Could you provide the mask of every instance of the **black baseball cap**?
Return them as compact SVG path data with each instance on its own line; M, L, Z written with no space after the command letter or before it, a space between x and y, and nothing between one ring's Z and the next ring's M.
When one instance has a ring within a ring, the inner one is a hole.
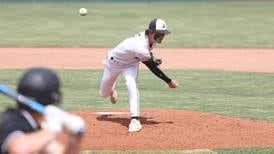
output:
M156 18L152 20L149 25L149 29L155 31L159 33L165 34L169 34L170 32L167 28L166 22L164 20L157 18Z

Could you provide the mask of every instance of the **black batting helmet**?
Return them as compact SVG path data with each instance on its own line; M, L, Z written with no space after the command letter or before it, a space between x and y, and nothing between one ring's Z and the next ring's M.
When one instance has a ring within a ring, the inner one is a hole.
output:
M58 77L54 71L50 69L46 68L31 68L25 72L19 81L17 89L18 93L31 98L37 101L43 105L56 104L60 102L62 96L60 90L59 91L60 86L60 82ZM19 107L27 108L26 107L20 103L18 103Z

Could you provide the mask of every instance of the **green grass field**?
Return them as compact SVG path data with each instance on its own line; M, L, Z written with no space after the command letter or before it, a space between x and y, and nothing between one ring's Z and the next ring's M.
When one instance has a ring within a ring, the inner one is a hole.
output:
M166 71L172 77L176 77L181 86L177 89L169 89L165 83L156 78L153 74L148 71L140 71L138 80L141 100L141 108L164 108L179 109L208 112L233 117L239 117L243 118L267 121L274 121L273 108L274 110L274 73L252 73L234 72L212 71L193 71L179 70L177 71ZM64 97L62 107L67 110L91 109L109 109L128 108L127 97L127 92L122 79L119 80L117 87L120 98L118 105L112 105L109 101L98 96L98 88L100 79L102 72L101 70L59 70L58 73L62 80ZM9 85L10 87L15 88L16 83L23 70L1 70L0 80ZM219 149L213 150L219 153L231 154L234 153L272 153L274 150L273 148L253 148L251 149ZM14 106L15 103L3 96L0 96L1 110L8 106ZM133 152L128 151L123 153L156 153L154 152ZM105 152L96 152L99 153L121 153L120 152ZM181 153L175 151L169 153ZM168 151L162 151L164 154Z
M150 20L156 16L165 19L172 33L159 48L175 48L179 47L188 48L274 48L274 17L274 0L254 1L243 0L239 1L234 1L185 1L178 3L0 3L0 52L2 47L113 47L126 37L133 35L147 27ZM257 73L216 71L168 70L168 74L180 82L180 87L174 90L168 88L166 84L147 71L141 71L138 82L141 99L141 108L169 108L208 112L227 116L269 121L274 122L274 73ZM118 88L120 99L118 104L114 106L104 99L98 96L98 88L102 71L98 70L57 70L62 80L64 97L62 107L67 110L128 108L127 99L127 93L123 81L119 79ZM0 70L0 81L14 88L23 70ZM214 149L219 153L229 154L240 153L269 154L274 152L274 147L268 148L234 149ZM93 153L180 153L180 151L158 151L154 152L134 151L130 152L112 151L90 152ZM15 103L3 96L0 96L1 111L10 106L14 106ZM84 17L79 16L78 11L82 7L86 7L90 13Z
M160 47L223 48L274 48L274 26L274 21L273 17L274 11L274 1L269 0L267 1L207 1L193 2L185 1L178 3L56 3L1 3L0 8L0 47L112 47L125 38L145 29L152 18L159 17L165 19L172 33ZM83 17L78 14L78 9L85 6L89 11L89 15Z
M142 108L163 108L180 109L207 112L236 117L260 120L274 121L274 116L273 112L274 106L274 79L274 74L248 73L213 71L166 71L171 76L177 79L181 86L176 89L169 89L167 85L148 71L140 71L139 76L138 84L140 91L140 99ZM62 80L64 99L62 105L66 110L87 109L97 109L128 108L127 97L127 92L122 77L119 81L117 87L120 98L118 105L113 105L106 99L99 97L98 90L100 79L102 71L84 70L60 70L58 72ZM12 88L15 88L16 82L18 80L9 80L12 79L18 79L22 72L22 70L1 70L0 82L1 81L7 84ZM1 96L1 109L10 104L15 104L6 98Z

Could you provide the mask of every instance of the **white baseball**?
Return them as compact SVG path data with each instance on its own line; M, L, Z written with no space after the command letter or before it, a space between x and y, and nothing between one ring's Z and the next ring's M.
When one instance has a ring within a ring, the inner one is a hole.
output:
M82 17L83 16L87 15L88 11L86 8L81 8L79 9L79 13Z

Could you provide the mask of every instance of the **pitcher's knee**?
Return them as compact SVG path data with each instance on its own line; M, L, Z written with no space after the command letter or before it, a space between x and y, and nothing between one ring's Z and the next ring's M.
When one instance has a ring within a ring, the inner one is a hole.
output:
M109 96L109 93L104 92L100 90L98 91L100 96L105 98Z
M135 80L127 80L125 83L127 87L136 87L136 83Z

